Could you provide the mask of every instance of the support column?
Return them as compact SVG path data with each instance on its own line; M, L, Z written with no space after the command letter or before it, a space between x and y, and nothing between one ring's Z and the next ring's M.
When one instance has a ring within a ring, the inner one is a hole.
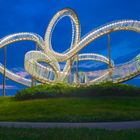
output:
M35 81L34 77L31 77L31 87L36 85L36 79ZM36 43L35 49L37 52L38 48L38 44Z
M6 45L4 48L4 66L3 79L3 96L7 95L6 94L5 85L6 87L6 60L7 54Z
M108 33L108 54L109 62L109 66L107 67L111 68L111 55L110 42L110 33Z
M70 83L72 83L72 65L73 61L71 57L70 62L70 72L69 70L70 74Z
M36 52L38 49L38 44L36 42Z
M111 67L112 69L111 62L111 52L110 45L111 47L110 43L111 45L110 40L110 31L108 34L108 56L109 62L108 67L109 71L109 75L108 79L110 80L111 74Z
M79 58L78 54L77 53L76 60L76 83L78 84L79 83L79 79L78 70Z
M31 81L32 81L31 86L31 87L35 86L35 80L32 76Z

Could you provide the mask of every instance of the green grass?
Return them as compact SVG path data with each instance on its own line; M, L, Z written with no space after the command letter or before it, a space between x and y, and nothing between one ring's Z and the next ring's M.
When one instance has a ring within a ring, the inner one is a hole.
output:
M140 96L136 97L105 97L83 98L56 98L42 99L26 100L18 101L13 97L0 97L0 121L21 121L42 122L87 122L108 121L119 121L136 120L140 120Z
M140 138L140 129L135 129L116 131L107 130L97 129L86 129L82 128L76 129L65 129L61 128L61 129L56 128L50 129L26 129L20 128L22 129L16 128L0 128L0 140L139 140Z

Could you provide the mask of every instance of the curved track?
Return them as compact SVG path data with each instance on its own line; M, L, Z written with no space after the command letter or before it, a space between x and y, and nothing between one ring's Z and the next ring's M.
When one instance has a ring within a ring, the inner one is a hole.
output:
M44 41L39 35L32 33L21 33L10 35L5 37L0 40L0 48L7 46L12 43L20 41L29 40L35 42L41 50L31 51L26 53L25 58L25 68L28 73L38 81L42 83L51 83L66 80L64 79L69 78L71 68L70 63L73 65L77 57L79 58L79 61L83 61L90 60L102 62L109 64L109 59L106 57L98 54L90 53L82 54L78 54L80 50L81 50L89 44L98 38L108 33L123 30L129 30L134 31L140 33L140 21L132 20L126 20L116 21L105 25L93 30L86 35L80 39L80 25L79 20L75 12L71 9L67 8L60 11L53 17L47 29ZM140 74L140 60L135 58L131 61L124 64L115 67L112 59L111 64L112 68L106 70L102 70L99 76L95 78L92 78L91 73L96 74L96 72L90 72L90 76L87 71L84 74L87 79L83 84L94 84L99 83L105 81L112 81L115 83L126 81ZM66 16L70 18L72 26L72 40L71 45L69 49L62 53L55 52L52 47L51 40L54 28L61 19ZM31 80L22 77L6 69L6 76L10 79L19 83L23 84L27 86L31 86ZM62 71L59 62L67 62ZM0 72L3 73L4 69L3 65L0 63ZM47 63L48 65L41 64L41 62ZM73 81L76 83L76 80Z

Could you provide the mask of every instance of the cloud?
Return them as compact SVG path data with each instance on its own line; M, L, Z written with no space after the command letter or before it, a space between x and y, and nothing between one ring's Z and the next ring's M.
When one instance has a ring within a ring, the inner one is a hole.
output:
M15 68L11 68L11 71L17 72L20 71L25 71L24 68L20 67L13 67Z
M103 73L104 75L106 71L104 70L97 70L99 71L87 72L86 71L86 75L90 77L99 77L103 75Z
M140 80L140 76L138 76L133 79L137 80Z
M9 85L5 85L5 89L10 90L19 89L15 86ZM0 85L0 90L4 89L3 88L3 85Z
M111 47L111 56L114 60L120 57L126 56L130 57L127 55L133 53L137 51L139 54L139 48L135 47L134 47L136 43L133 41L130 42L129 40L124 40L124 41L117 44ZM102 50L104 51L100 51L100 54L107 55L108 54L108 50L106 49Z
M26 77L30 75L28 73L24 71L19 71L21 72L16 72L16 74L20 76L25 78Z
M104 65L102 62L90 61L86 61L83 63L78 65L80 66L77 67L82 68L89 68L87 69L93 68L97 68Z
M16 68L12 68L11 71L18 75L22 77L27 78L29 75L23 68L19 67L14 67Z
M83 68L87 69L96 68L100 67L104 65L104 63L95 61L90 60L92 61L81 61L83 62L78 61L81 63L78 64L78 68ZM64 66L67 64L65 63L59 63L62 71L63 68L64 70ZM76 64L75 65L74 63L73 68L76 68Z

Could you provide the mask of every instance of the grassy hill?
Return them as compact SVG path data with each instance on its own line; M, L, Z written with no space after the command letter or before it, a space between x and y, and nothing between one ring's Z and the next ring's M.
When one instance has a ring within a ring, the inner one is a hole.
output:
M118 84L114 85L114 84L107 83L104 84L86 87L75 87L61 84L53 85L44 85L38 86L23 90L18 92L15 97L0 97L0 121L15 121L48 122L86 122L109 121L119 121L136 120L140 120L140 89L136 87L126 85Z
M39 122L86 122L107 121L119 121L136 120L140 120L140 97L107 97L85 98L58 98L40 99L28 100L18 101L13 97L0 97L0 121L29 121L34 122L32 121Z

